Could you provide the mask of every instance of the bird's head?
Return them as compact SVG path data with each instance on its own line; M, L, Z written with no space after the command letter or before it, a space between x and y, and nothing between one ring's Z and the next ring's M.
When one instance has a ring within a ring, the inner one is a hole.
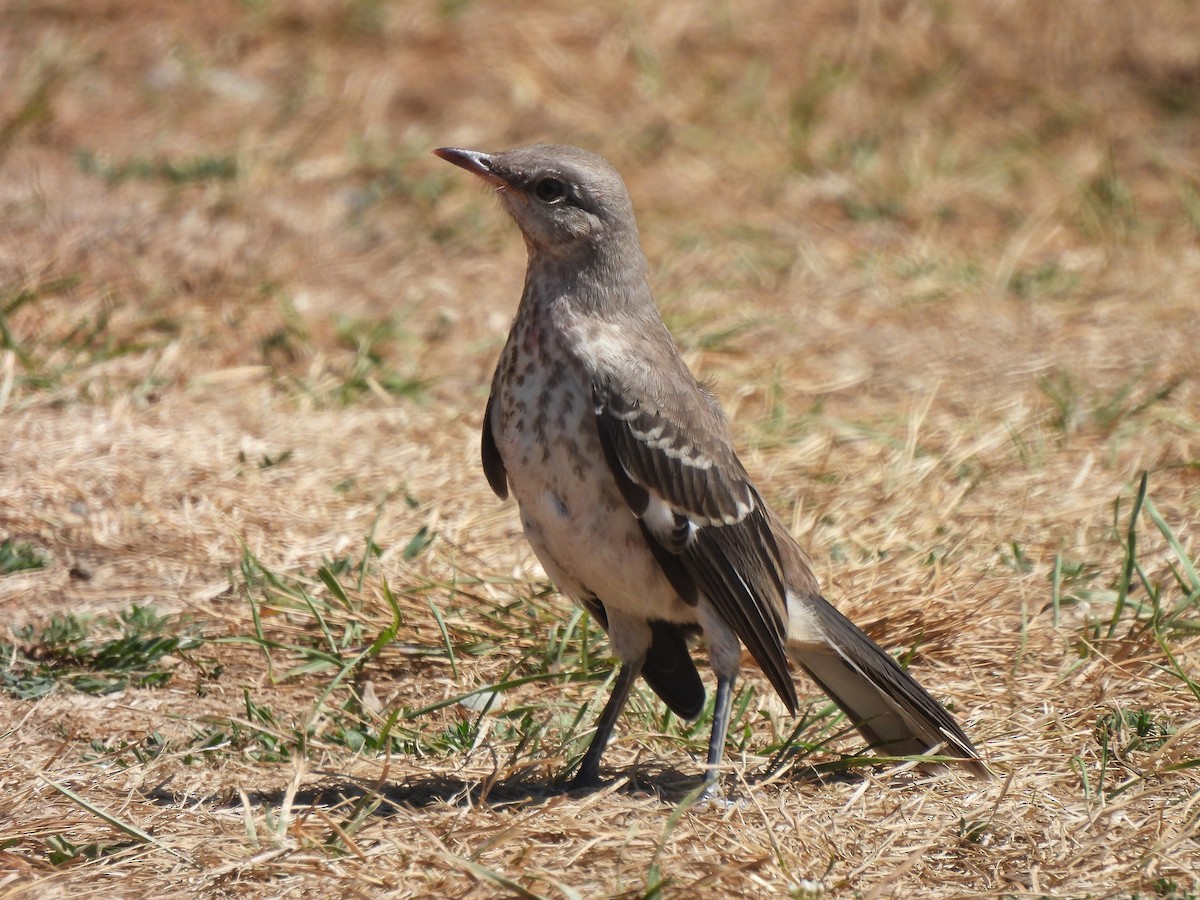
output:
M588 252L595 253L607 248L624 250L628 241L638 242L631 201L619 173L602 157L573 146L535 145L493 154L455 148L435 149L434 154L472 173L494 186L504 205L522 231L532 254L543 253L560 258Z

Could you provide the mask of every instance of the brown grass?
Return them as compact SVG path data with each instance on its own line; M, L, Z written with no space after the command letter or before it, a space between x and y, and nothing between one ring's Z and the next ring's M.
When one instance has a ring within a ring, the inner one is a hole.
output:
M1200 306L1200 10L1174 0L1098 4L972 3L569 4L320 2L223 4L10 3L0 42L0 538L47 563L1 575L0 896L710 896L1197 896L1200 865L1200 699L1186 681L1200 670L1197 605L1178 556L1145 510L1137 522L1132 592L1116 611L1138 482L1190 561L1200 556ZM859 743L826 716L801 731L804 752L764 779L765 764L795 727L751 668L746 713L731 735L730 805L687 806L704 740L639 696L606 758L617 783L588 797L543 790L582 749L604 675L603 644L549 589L509 506L495 502L477 466L477 431L489 375L520 290L524 249L490 197L427 151L446 144L499 150L540 139L584 144L609 156L628 177L663 312L696 370L716 379L753 475L813 553L825 591L954 707L1002 777L992 786L861 769L859 777L827 777ZM84 663L64 657L44 628L83 615L88 648L121 633L113 617L137 604L163 613L165 633L194 639L148 667L169 682L89 694ZM353 752L345 730L380 738L393 712L391 753ZM54 689L35 697L15 685L38 672ZM389 589L400 613L394 641L370 646L393 621ZM1152 587L1177 619L1153 618ZM484 715L469 692L496 690Z

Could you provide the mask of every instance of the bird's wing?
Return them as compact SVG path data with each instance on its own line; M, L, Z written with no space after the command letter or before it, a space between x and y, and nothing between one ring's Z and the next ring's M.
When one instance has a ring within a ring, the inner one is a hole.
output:
M786 661L786 597L780 552L769 523L769 514L733 450L724 421L713 399L685 374L686 393L652 402L628 380L613 374L593 382L596 421L605 458L627 504L639 520L645 537L668 578L684 600L694 604L701 591L736 633L793 712L797 705L795 689Z
M507 499L508 493L507 472L496 441L492 423L495 394L489 396L483 419L481 443L482 466L489 484L500 499Z

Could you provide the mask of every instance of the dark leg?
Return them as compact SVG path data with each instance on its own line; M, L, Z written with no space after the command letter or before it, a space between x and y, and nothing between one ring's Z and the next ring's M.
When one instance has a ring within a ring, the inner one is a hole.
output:
M723 756L733 697L733 690L736 675L718 676L714 704L713 721L709 747L705 780L710 791L716 785Z
M583 758L575 775L568 784L568 789L597 786L601 782L599 767L600 761L610 739L616 721L623 709L642 665L625 663L621 666L612 692L597 722L595 734Z

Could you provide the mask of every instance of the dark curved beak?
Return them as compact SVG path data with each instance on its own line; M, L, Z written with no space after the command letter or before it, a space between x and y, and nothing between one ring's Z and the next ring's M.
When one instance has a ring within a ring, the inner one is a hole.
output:
M477 151L455 148L440 148L433 151L435 155L481 178L485 181L497 187L507 186L507 182L493 171L491 158L488 154Z

